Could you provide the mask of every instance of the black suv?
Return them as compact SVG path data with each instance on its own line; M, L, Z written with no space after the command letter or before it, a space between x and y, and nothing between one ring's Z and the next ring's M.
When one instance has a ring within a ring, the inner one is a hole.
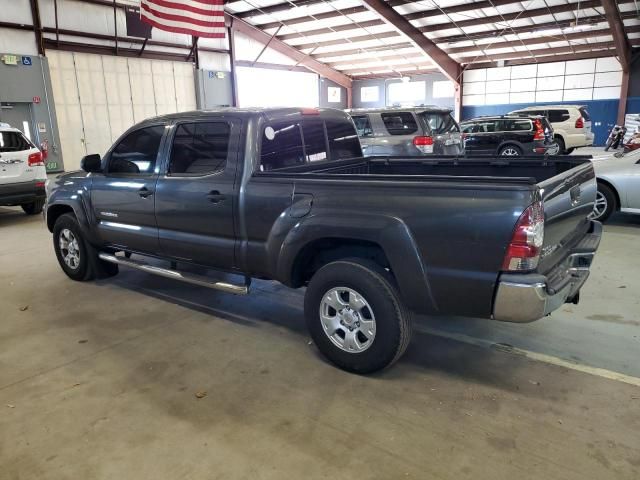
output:
M466 154L480 154L510 156L557 154L557 146L553 141L553 130L547 119L542 116L496 116L492 117L481 117L465 121L460 124Z

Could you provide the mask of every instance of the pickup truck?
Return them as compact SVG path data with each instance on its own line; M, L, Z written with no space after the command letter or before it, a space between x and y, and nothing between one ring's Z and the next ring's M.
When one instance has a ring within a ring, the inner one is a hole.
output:
M313 341L327 358L342 369L363 374L387 367L400 357L411 339L411 314L471 316L510 322L529 322L547 315L568 301L576 304L601 236L601 224L589 219L596 195L596 182L591 162L587 158L561 157L550 158L363 157L352 119L337 109L281 109L231 109L173 114L149 119L129 129L103 157L91 154L82 159L82 171L63 174L49 185L45 214L59 264L69 278L80 281L113 276L123 266L235 294L247 294L252 278L276 280L291 288L305 287L304 314ZM236 273L244 282L216 281L201 268Z

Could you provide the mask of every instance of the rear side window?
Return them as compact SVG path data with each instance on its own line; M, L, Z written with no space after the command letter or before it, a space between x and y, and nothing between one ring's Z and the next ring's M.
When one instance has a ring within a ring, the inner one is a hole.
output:
M590 115L585 107L581 107L580 106L579 111L582 117L585 121L591 121Z
M230 131L230 126L225 122L213 122L209 123L201 123L181 124L177 126L173 142L169 167L169 174L174 176L187 175L203 175L215 173L224 170L227 161Z
M413 115L411 112L390 112L388 113L382 113L381 116L387 131L391 135L408 135L417 132L418 128L417 124Z
M554 123L558 123L563 122L569 119L570 117L568 110L549 110L548 113L548 118L549 122Z
M327 136L329 141L329 147L332 160L361 157L362 156L361 147L356 133L350 123L345 121L339 121L327 120L326 123Z
M29 141L23 134L19 132L9 131L0 132L0 152L12 152L23 151L28 150L35 147Z
M304 156L301 127L297 121L275 123L265 128L262 137L260 171L268 171L293 166L304 162Z
M352 118L354 122L358 136L363 137L373 136L373 132L369 118L366 114L362 116L353 116Z
M148 175L153 173L155 168L159 147L165 128L164 126L153 126L140 129L132 132L125 137L112 151L108 169L109 173Z
M514 131L528 131L532 129L532 122L526 119L520 120L513 119L513 120L509 119L507 120L503 120L499 122L499 131L507 131L505 132Z
M420 114L425 121L430 127L432 134L442 134L459 132L458 126L453 118L449 113L441 112L425 112Z

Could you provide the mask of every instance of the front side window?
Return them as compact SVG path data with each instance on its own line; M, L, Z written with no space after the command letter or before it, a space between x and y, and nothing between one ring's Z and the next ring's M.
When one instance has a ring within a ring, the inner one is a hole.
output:
M364 137L373 136L373 132L370 121L369 117L366 115L362 115L360 116L352 116L356 129L357 133L359 137Z
M449 133L454 133L459 131L458 126L450 113L440 112L425 112L420 114L425 121L430 127L432 134L439 135Z
M326 123L327 136L329 141L329 149L332 160L361 157L362 155L360 143L358 137L352 125L348 122L343 120L339 121L327 120Z
M10 131L4 131L0 133L0 152L13 152L29 150L29 149L34 148L30 141L20 132Z
M261 146L261 152L260 171L268 171L304 163L305 162L300 123L296 121L275 123L266 127L263 132Z
M484 121L480 121L465 125L465 133L489 133L497 131L497 121L493 120L488 120ZM467 127L471 127L471 131L466 131Z
M155 168L160 144L165 128L164 126L153 126L140 129L130 133L112 151L107 173L148 175L153 173Z
M390 112L381 114L382 119L387 130L390 135L407 135L415 133L418 129L417 124L413 115L411 112Z
M205 175L223 171L226 165L228 153L230 130L229 124L225 122L209 122L203 123L181 124L177 126L172 148L168 173L173 176L188 175Z

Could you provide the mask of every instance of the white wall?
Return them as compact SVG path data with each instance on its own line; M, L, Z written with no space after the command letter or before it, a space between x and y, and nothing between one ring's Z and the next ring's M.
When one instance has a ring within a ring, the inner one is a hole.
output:
M619 98L622 73L618 60L612 56L605 58L589 59L485 69L469 70L465 71L463 81L463 105L487 105L594 100Z
M108 56L50 50L48 56L64 161L66 170L78 169L81 157L91 153L104 154L114 141L130 126L151 116L196 109L193 65L189 63Z
M240 107L319 107L319 95L318 74L304 72L244 67L237 67L238 98Z

